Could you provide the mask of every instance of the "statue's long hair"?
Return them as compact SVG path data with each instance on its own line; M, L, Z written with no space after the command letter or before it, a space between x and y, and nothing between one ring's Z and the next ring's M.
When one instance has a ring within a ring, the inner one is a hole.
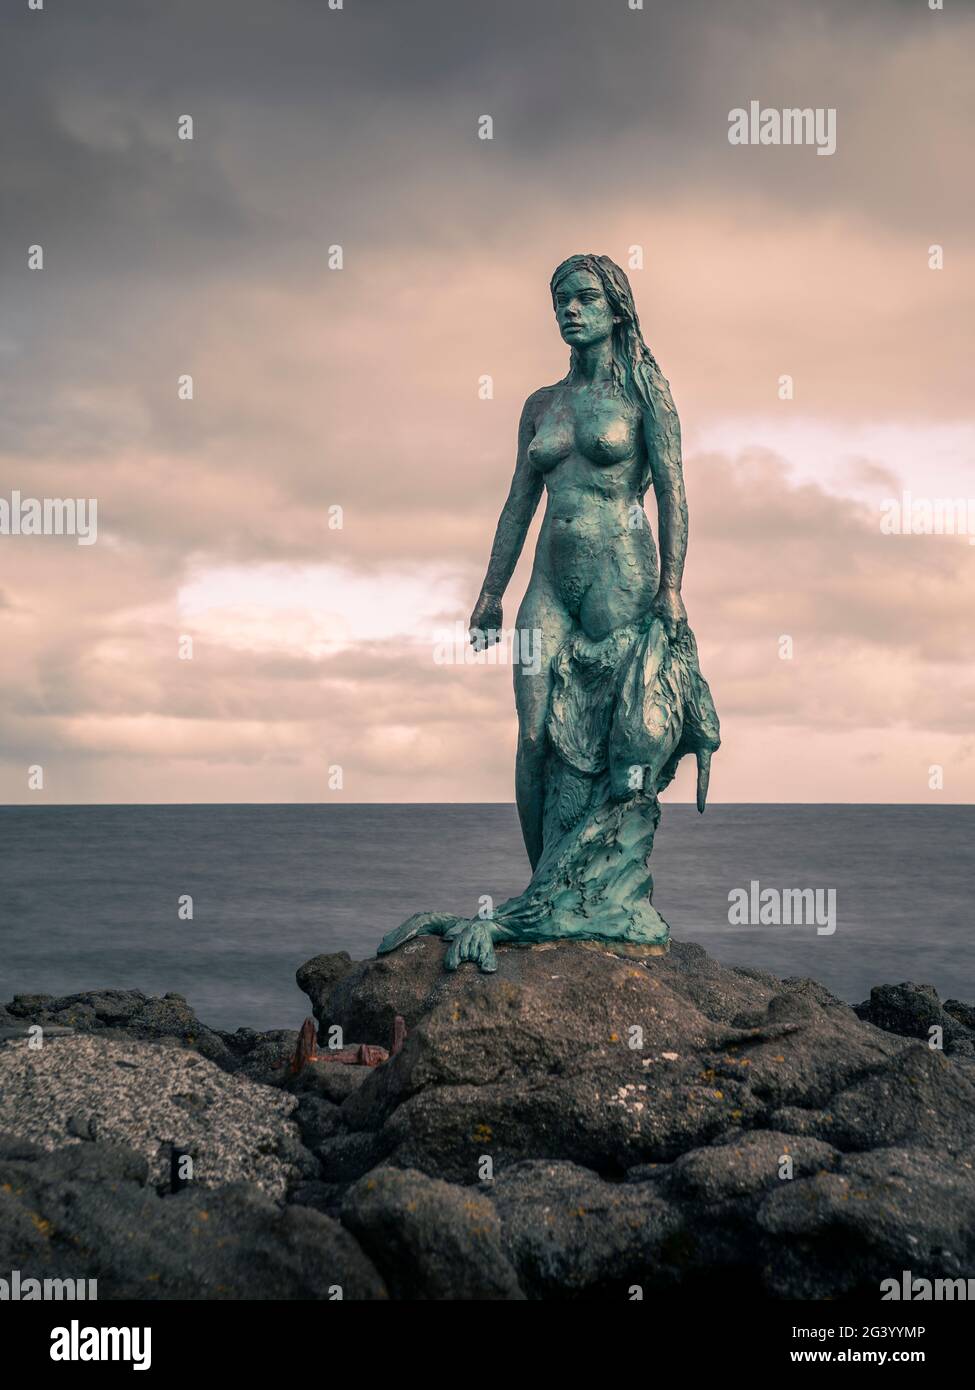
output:
M641 498L651 482L649 456L654 450L662 465L672 464L679 470L681 462L681 446L679 422L669 385L643 338L630 284L624 271L606 255L581 254L570 257L557 267L550 282L553 305L559 283L574 271L585 270L598 277L614 315L620 320L613 327L611 372L616 392L643 413L647 439L648 461L641 484Z

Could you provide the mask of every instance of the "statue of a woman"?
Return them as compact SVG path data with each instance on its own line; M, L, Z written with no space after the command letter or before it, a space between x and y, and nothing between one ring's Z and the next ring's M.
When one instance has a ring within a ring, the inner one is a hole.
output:
M679 424L668 384L644 342L626 274L606 256L578 255L560 264L550 287L559 330L572 352L566 378L529 396L521 415L515 473L497 528L484 584L471 619L471 639L479 649L502 636L502 600L544 487L549 495L530 582L516 624L541 644L540 671L516 664L514 680L519 726L515 797L533 876L523 893L473 920L429 912L416 914L382 940L380 954L421 933L448 938L447 969L471 959L487 972L496 968L494 944L571 938L613 941L666 950L668 925L651 904L653 883L647 865L660 812L657 794L670 782L684 753L697 755L697 809L705 810L711 753L719 746L719 725L680 594L687 539L687 512L682 473ZM642 499L651 484L658 501L660 568Z

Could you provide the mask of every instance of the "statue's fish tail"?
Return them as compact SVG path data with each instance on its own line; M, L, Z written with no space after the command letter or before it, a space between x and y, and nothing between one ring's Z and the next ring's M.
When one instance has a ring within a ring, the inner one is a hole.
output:
M710 768L712 749L708 747L698 747L696 751L697 767L697 783L696 802L699 813L703 814L705 809L709 784Z
M377 955L386 954L396 949L407 941L416 937L425 935L444 936L450 928L456 925L460 919L456 915L428 912L420 912L413 915L391 932L384 937L377 950Z

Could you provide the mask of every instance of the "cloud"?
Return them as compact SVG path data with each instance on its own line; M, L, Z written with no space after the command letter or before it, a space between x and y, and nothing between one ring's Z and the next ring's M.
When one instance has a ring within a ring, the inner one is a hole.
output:
M637 244L646 262L631 274L645 332L673 385L684 428L691 516L687 601L726 730L713 790L720 799L925 799L928 763L945 762L952 797L972 794L967 633L975 552L962 538L882 536L878 508L901 487L951 496L967 485L974 431L967 378L975 273L965 172L971 136L964 57L975 18L957 6L938 14L909 3L715 3L668 6L498 0L491 6L281 3L106 0L12 16L0 113L11 140L0 264L5 279L0 480L27 495L98 498L98 546L0 537L0 794L27 801L26 764L44 762L48 800L332 800L327 768L345 767L344 799L511 799L514 734L510 669L436 665L420 636L435 618L464 622L477 591L510 472L521 400L567 369L546 289L553 265L577 249L606 250L624 265ZM726 113L754 97L766 105L836 105L838 152L729 146ZM505 606L512 618L529 572L537 521ZM27 269L27 245L44 244L44 271ZM193 114L195 140L176 141L176 120ZM476 139L479 114L494 115L494 141ZM195 634L194 660L179 661L178 637ZM928 269L930 244L944 244L945 270ZM343 244L344 270L326 268L331 244ZM193 401L178 399L177 379L192 374Z
M64 578L37 561L45 539L30 543L35 575L31 621L7 625L2 778L5 794L16 801L27 763L47 763L49 795L59 800L59 775L73 788L84 765L86 784L113 800L172 799L217 799L252 769L251 791L328 800L327 768L342 766L347 799L509 799L515 728L509 668L487 663L438 665L427 626L437 617L463 622L462 591L424 582L422 569L365 580L310 571L204 572L167 605L153 606L154 579L146 573L119 605L116 577L139 578L129 558L113 555L116 573L66 608ZM693 530L686 600L724 725L730 783L716 783L719 800L781 795L782 765L769 759L769 738L787 744L792 789L826 788L831 760L844 771L833 799L844 799L845 762L853 756L857 799L922 799L921 771L937 760L953 766L956 790L975 791L969 654L960 640L970 609L972 550L961 537L885 536L866 505L790 479L787 463L761 451L735 459L714 455L689 458ZM378 597L393 604L327 642L314 633L316 591L345 594L347 612ZM193 660L179 660L179 638L194 636ZM792 638L792 656L781 657L781 637ZM513 614L524 568L508 604ZM241 600L229 619L226 603Z

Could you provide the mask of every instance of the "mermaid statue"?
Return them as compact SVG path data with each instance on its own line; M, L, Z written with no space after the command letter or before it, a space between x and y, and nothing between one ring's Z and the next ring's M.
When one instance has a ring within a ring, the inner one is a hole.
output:
M514 666L514 685L519 728L515 798L533 877L523 892L473 919L435 912L416 913L382 940L381 955L424 933L447 938L446 969L471 961L487 972L497 969L496 944L581 939L636 946L656 955L668 950L669 926L652 904L653 881L647 866L660 816L659 796L688 752L697 758L697 810L704 812L712 753L720 746L718 720L680 594L688 531L679 424L668 383L644 341L627 276L608 256L573 255L553 272L551 293L559 331L571 350L568 375L528 397L521 415L514 477L499 520L483 586L470 620L471 640L478 651L502 638L502 600L544 488L549 496L528 588L517 617L520 652L540 643L541 660ZM651 485L657 499L660 563L642 500Z

